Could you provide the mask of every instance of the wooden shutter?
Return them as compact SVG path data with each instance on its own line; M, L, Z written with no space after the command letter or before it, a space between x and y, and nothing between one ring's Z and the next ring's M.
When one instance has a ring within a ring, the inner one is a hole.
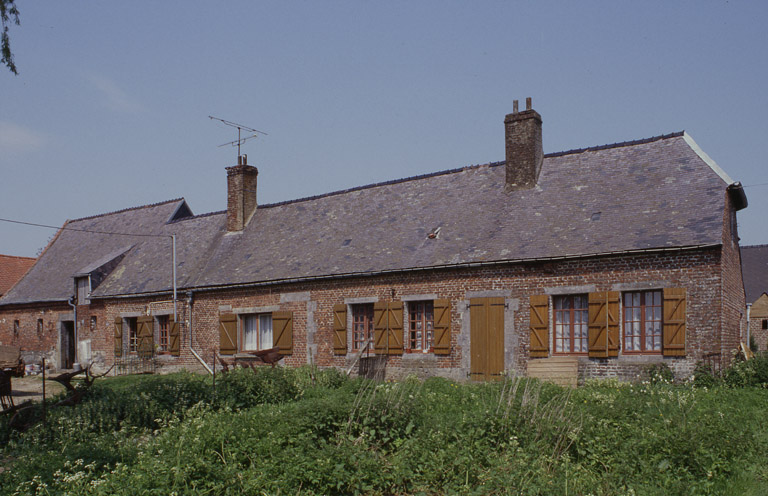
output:
M686 313L686 292L685 288L664 288L663 293L663 356L685 356Z
M220 314L220 353L225 355L234 354L237 352L237 316L234 314Z
M150 357L154 354L154 318L151 316L142 316L137 318L137 352L140 356L145 358Z
M591 357L614 357L618 356L620 338L619 327L620 292L595 292L588 295L588 341L589 349L587 354Z
M387 340L388 319L387 302L382 301L374 303L374 351L378 354L386 354L388 341Z
M387 307L388 319L388 354L392 355L403 354L403 318L404 306L402 301L393 301L388 303Z
M436 355L449 355L451 351L451 307L450 300L444 299L438 299L433 302L434 315L433 328L433 350Z
M176 321L169 317L169 350L172 356L180 356L180 323Z
M343 355L347 353L347 305L342 303L334 305L333 312L333 343L334 353Z
M549 314L549 295L532 295L530 298L530 357L537 358L541 357L545 358L549 356L549 324L548 320Z
M621 297L619 292L606 292L606 304L607 312L606 316L607 320L606 324L607 328L608 352L608 357L617 357L620 346L620 323L619 319L620 315L620 301Z
M114 325L114 353L115 357L121 357L123 353L123 322L121 317L116 317Z
M607 317L608 312L605 292L589 293L588 300L588 343L589 347L588 354L589 357L608 357L608 340Z
M293 313L289 311L277 311L272 313L273 333L273 345L278 348L279 353L283 355L288 355L293 353L293 324L292 317Z

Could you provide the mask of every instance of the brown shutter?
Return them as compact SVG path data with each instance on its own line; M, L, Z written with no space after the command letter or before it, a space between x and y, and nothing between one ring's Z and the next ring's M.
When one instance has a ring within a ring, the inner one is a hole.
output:
M665 288L663 291L663 356L685 356L686 312L686 288Z
M392 355L403 354L403 318L404 306L402 301L393 301L388 303L388 354Z
M290 355L293 351L293 322L292 320L293 312L287 311L277 311L272 313L273 331L273 341L274 347L277 347L280 354L285 355Z
M172 356L180 356L180 323L176 321L169 317L169 350Z
M588 354L589 357L609 357L608 332L607 325L608 321L607 292L595 292L588 295L588 343L589 347Z
M438 299L433 302L434 315L433 334L433 349L435 354L440 355L449 355L451 351L451 307L450 300L444 299Z
M342 303L334 305L333 312L333 343L334 353L343 355L347 353L347 305Z
M608 347L608 357L617 357L619 352L620 336L619 307L620 308L620 292L606 292L606 308L607 310L606 319Z
M121 357L123 353L123 322L121 317L116 317L114 327L114 353L115 357Z
M150 357L154 354L154 318L150 316L142 316L137 318L137 351L140 356L145 358Z
M234 354L237 352L237 316L234 314L220 314L220 353L225 355Z
M549 295L532 295L530 298L530 357L537 358L541 357L545 358L549 356L549 324L548 320L549 314Z
M376 354L387 354L387 337L388 321L387 302L383 301L374 303L374 349Z

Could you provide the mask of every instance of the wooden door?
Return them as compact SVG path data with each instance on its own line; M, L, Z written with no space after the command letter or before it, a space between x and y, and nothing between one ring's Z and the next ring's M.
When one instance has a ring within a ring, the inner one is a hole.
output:
M63 321L61 324L61 350L60 348L61 354L60 367L63 369L72 369L75 359L75 346L74 325L74 321Z
M500 380L504 370L504 311L505 305L504 298L495 297L491 298L474 298L470 300L470 377L474 380Z

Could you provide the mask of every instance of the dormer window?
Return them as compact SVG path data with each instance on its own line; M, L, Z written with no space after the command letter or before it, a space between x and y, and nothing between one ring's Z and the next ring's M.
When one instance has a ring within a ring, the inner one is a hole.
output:
M77 305L85 305L90 304L89 296L91 291L90 283L90 279L89 275L84 277L76 277L77 293Z

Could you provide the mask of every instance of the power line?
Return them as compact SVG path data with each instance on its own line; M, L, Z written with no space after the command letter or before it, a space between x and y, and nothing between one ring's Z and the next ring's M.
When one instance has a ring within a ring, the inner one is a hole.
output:
M0 221L5 222L23 225L61 230L65 230L98 234L115 235L145 237L151 237L168 238L173 236L171 235L141 234L135 233L126 233L102 231L72 228L64 226L53 226L41 224L27 222L8 219L0 218Z

